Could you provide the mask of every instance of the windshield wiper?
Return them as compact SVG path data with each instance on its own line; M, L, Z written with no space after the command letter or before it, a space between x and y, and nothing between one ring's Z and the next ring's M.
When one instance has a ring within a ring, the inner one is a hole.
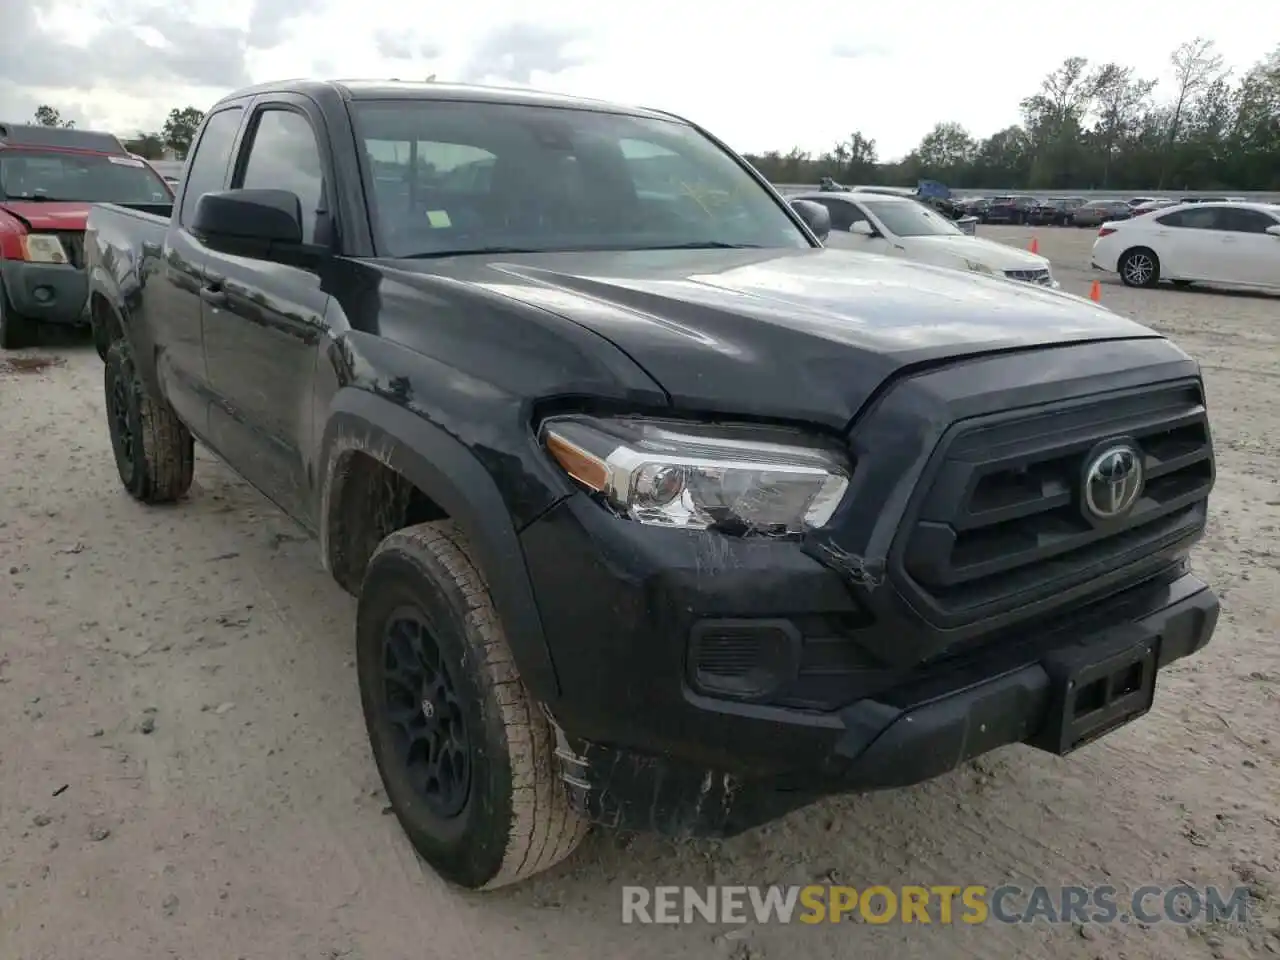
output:
M708 240L683 243L646 246L639 246L631 249L642 250L682 250L705 249L762 249L762 245L756 244L750 244L732 243Z
M6 196L4 199L21 202L75 202L56 197L51 197L44 194L38 194L30 196Z
M428 251L417 253L400 255L395 259L424 259L443 258L457 256L498 254L528 254L548 252L556 252L552 250L510 246L491 246L472 248L443 250L439 251Z
M714 241L697 241L685 243L650 245L614 244L599 244L534 248L510 246L496 246L430 251L401 255L396 259L430 259L474 255L525 254L545 254L575 252L615 252L706 249L762 249L758 244L738 244Z

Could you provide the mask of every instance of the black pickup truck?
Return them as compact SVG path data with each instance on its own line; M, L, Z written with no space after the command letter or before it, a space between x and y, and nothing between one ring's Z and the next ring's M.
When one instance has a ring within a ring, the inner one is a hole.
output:
M104 356L107 422L123 486L146 504L180 500L192 486L194 437L316 537L327 570L359 602L355 633L360 691L373 752L394 810L412 842L444 877L475 889L517 881L568 856L591 823L684 836L729 836L835 792L901 787L937 776L997 746L1022 743L1063 755L1150 710L1159 669L1207 644L1217 621L1218 598L1189 568L1189 552L1204 530L1215 465L1199 365L1161 335L1079 298L990 277L822 247L830 222L820 206L787 202L746 163L703 129L667 113L531 93L429 84L299 82L248 89L218 102L203 123L170 219L105 204L90 211L87 235L93 325Z

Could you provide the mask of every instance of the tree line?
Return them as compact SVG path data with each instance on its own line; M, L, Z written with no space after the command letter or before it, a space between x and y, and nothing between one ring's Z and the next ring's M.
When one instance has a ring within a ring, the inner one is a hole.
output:
M811 183L826 175L846 184L870 183L913 187L921 179L936 179L954 188L1069 190L1075 189L1280 190L1280 46L1237 78L1226 67L1212 40L1198 37L1179 46L1171 55L1172 81L1164 86L1119 63L1092 64L1084 57L1070 57L1043 79L1037 92L1019 101L1023 121L981 140L955 122L939 122L907 156L898 162L880 163L875 141L858 132L817 157L796 148L787 153L773 151L747 157L765 177L776 183Z
M959 188L1067 190L1077 189L1280 190L1280 46L1238 78L1225 68L1212 40L1199 37L1182 44L1170 56L1173 81L1164 87L1119 63L1092 64L1084 57L1070 57L1042 80L1038 91L1019 102L1023 121L980 140L956 122L939 122L908 155L899 162L880 163L875 140L857 131L818 157L797 148L746 156L764 176L776 183L810 183L828 175L841 182L913 186L921 179L934 179ZM128 149L149 159L162 159L167 148L184 159L204 115L198 108L173 108L159 132L141 132L125 142ZM70 126L51 105L37 108L35 122L51 126Z
M204 117L204 112L193 106L171 110L161 129L155 132L138 132L133 138L123 139L125 148L137 155L150 160L164 159L167 151L171 151L179 159L185 159L195 135ZM71 128L75 126L74 121L63 119L57 109L50 105L40 105L33 115L33 123L43 126Z

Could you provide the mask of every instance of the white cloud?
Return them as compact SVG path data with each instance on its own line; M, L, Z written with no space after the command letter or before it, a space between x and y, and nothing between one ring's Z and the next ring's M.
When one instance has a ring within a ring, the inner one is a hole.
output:
M1168 53L1197 32L1212 36L1228 63L1241 71L1263 56L1280 35L1280 15L1267 1L1217 0L1211 18L1185 0L1130 3L1118 24L1115 3L1077 0L1067 18L1050 20L1021 2L990 0L966 7L928 0L873 7L841 0L803 0L761 7L725 0L637 0L611 5L571 0L535 7L509 0L423 5L383 0L40 0L0 0L0 117L44 102L121 133L158 128L171 106L206 106L239 82L302 76L513 81L547 89L668 109L702 124L742 151L824 149L856 129L877 141L883 159L902 155L939 120L956 120L981 137L1018 120L1018 100L1035 91L1042 77L1070 55L1122 62L1169 84ZM62 69L45 69L35 58L39 44L51 45Z

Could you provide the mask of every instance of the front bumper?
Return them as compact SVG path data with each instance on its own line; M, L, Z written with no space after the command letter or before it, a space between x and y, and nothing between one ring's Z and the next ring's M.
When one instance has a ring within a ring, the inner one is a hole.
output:
M1135 592L1125 600L1129 614L1157 599L1165 605L1132 619L1092 618L1093 627L1046 636L1040 632L984 658L960 663L847 706L811 735L826 753L811 769L755 777L678 758L592 742L557 729L562 775L575 806L593 821L624 829L650 830L673 836L729 837L832 794L902 787L931 779L998 747L1024 742L1055 753L1066 753L1076 745L1063 739L1062 705L1061 663L1103 664L1132 647L1134 637L1154 648L1153 673L1207 645L1217 623L1220 603L1211 588L1186 573L1172 582ZM1135 707L1105 729L1103 734L1146 713L1153 689ZM1109 612L1124 618L1123 604Z
M69 325L80 325L87 322L88 277L85 271L68 264L51 264L2 259L0 263L0 280L12 308L22 317L42 322Z
M902 378L848 431L855 478L832 522L798 542L649 527L616 517L580 492L559 502L521 530L521 544L558 685L545 704L559 729L563 774L593 819L678 833L730 833L832 791L898 786L935 775L993 746L1053 735L1064 714L1049 703L1065 670L1094 670L1112 645L1160 639L1159 662L1147 655L1142 675L1207 643L1216 622L1217 598L1185 568L1188 553L1203 532L1213 478L1212 448L1195 364L1165 340L1148 339L1055 347L1053 378L1044 378L1045 352L1018 352L947 365ZM1101 535L1058 489L1069 489L1091 449L1112 436L1133 434L1152 463L1149 505L1121 530ZM1069 538L1044 545L1032 536L1045 527L1024 517L1049 517ZM1037 471L1038 486L1007 481L1008 463ZM987 538L994 523L1005 538L993 559Z

